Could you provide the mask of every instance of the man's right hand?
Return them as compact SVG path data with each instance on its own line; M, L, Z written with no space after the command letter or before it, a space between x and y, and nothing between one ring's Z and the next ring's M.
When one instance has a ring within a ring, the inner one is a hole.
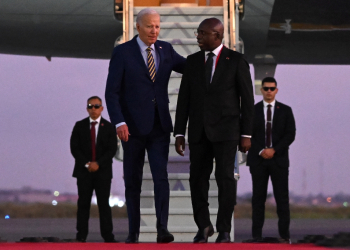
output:
M128 140L129 135L130 135L129 133L128 126L125 124L120 126L116 129L117 133L117 134L119 138L119 139L125 142L129 141Z
M178 136L177 138L176 136L175 147L176 151L179 155L184 156L185 146L185 140L184 136Z

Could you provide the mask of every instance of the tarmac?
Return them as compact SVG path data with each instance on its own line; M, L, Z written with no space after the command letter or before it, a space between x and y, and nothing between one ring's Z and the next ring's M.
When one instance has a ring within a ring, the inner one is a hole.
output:
M9 242L16 242L25 237L57 237L61 239L74 239L76 232L75 225L77 220L73 218L65 218L61 219L0 219L0 239ZM303 239L307 235L322 235L331 236L340 232L350 232L350 219L292 219L290 225L291 239L294 244L299 240ZM235 242L239 242L251 238L251 219L235 219L234 227L235 237ZM113 220L115 239L122 242L126 239L128 232L128 222L126 218ZM104 242L99 231L99 218L91 218L89 222L89 234L87 240L89 242ZM266 219L263 231L263 237L278 237L277 219Z

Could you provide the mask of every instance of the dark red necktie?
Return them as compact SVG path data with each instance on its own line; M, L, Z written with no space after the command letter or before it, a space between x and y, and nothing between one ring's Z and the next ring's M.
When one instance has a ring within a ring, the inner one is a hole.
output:
M91 161L93 162L96 161L96 134L95 125L99 122L93 121L95 122L91 122L91 139L92 153L92 157Z
M270 104L266 106L268 107L267 111L267 116L266 133L266 145L264 145L268 148L271 147L271 137L272 127L272 123L271 119L272 117L271 110L271 106Z

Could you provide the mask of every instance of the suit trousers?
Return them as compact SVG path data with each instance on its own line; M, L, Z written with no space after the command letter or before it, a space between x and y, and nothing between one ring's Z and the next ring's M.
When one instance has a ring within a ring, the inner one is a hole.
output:
M112 233L113 229L111 207L110 209L109 200L111 184L111 179L100 179L95 176L90 176L87 178L78 178L77 181L78 193L79 199L78 197L77 223L76 228L78 232L77 233L76 237L80 239L86 239L88 232L88 224L90 213L91 200L94 189L95 191L99 210L100 228L101 235L105 241L114 239L114 235ZM89 175L94 175L93 173Z
M163 130L157 108L155 114L153 129L148 135L136 136L130 135L128 142L123 142L124 156L123 167L124 171L125 193L128 216L129 224L129 233L139 233L140 229L140 197L142 181L145 152L147 149L148 158L153 179L154 185L154 194L157 223L156 227L158 231L161 229L167 229L169 206L169 197L170 193L169 186L167 168L170 138L170 133Z
M288 181L289 169L288 167L281 167L272 159L268 160L264 160L259 166L250 167L250 171L252 178L253 189L252 206L252 237L262 237L262 230L265 218L265 204L267 195L268 181L270 176L272 184L274 196L276 201L278 219L278 229L281 238L288 239L290 238L289 228L290 222L289 197Z
M236 181L234 177L235 158L238 142L237 140L231 141L213 142L209 141L204 131L201 140L197 143L190 143L190 183L191 197L194 216L194 219L199 229L201 230L210 225L211 225L208 200L209 182L210 176L213 170L213 160L215 157L215 176L218 187L218 201L219 207L217 217L216 227L218 232L231 232L231 224L234 207L236 203Z

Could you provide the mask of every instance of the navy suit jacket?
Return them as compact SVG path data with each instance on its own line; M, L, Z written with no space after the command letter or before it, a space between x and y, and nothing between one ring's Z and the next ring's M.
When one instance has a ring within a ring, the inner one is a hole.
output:
M131 135L146 135L150 133L153 127L155 110L153 99L156 99L160 119L163 130L167 132L172 132L173 127L169 110L168 85L169 80L172 70L182 74L186 59L176 53L171 44L166 42L157 40L155 43L155 49L159 55L159 67L156 76L155 83L151 80L148 68L145 63L135 36L133 39L114 48L110 62L105 94L106 103L111 122L115 125L121 122L125 122Z
M289 157L288 153L289 147L295 139L296 131L295 121L292 110L290 107L280 102L276 101L274 110L272 128L272 144L275 151L274 157L272 158L279 166L284 167L289 167ZM256 103L254 108L255 112L254 119L254 124L252 136L251 141L252 145L248 153L247 160L247 166L253 167L257 166L262 163L263 159L259 154L260 151L265 148L265 117L263 108L263 101Z

